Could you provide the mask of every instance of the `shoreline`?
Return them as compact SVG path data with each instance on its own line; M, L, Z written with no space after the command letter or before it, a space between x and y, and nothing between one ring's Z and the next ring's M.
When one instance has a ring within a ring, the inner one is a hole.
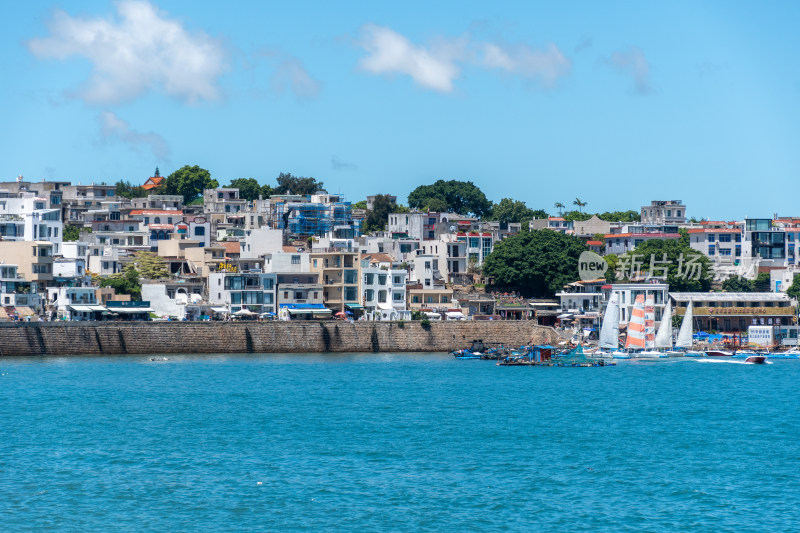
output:
M467 347L474 339L514 346L557 343L559 338L553 328L533 324L528 321L460 321L433 323L424 328L420 322L328 322L316 321L272 322L52 322L0 323L0 357L15 356L61 356L240 353L320 353L353 352L367 353L444 352Z

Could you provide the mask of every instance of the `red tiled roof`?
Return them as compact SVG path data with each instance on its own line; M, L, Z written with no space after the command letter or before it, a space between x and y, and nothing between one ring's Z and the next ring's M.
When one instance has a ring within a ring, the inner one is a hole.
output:
M601 241L591 240L593 241L587 241L587 245L592 246L599 246L603 245L603 242Z
M150 190L155 188L161 185L165 177L157 176L159 177L149 177L146 181L142 187L146 190Z
M228 242L226 241L224 242L219 242L218 245L225 248L226 254L240 254L241 252L240 242L236 241L232 241Z

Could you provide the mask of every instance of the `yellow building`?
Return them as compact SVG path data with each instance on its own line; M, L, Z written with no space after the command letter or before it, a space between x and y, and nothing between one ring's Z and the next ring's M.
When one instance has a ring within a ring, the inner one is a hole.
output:
M1 241L0 246L0 261L18 266L17 273L27 281L46 282L52 281L53 277L53 244L46 241ZM39 286L43 289L46 284L43 283Z
M336 311L342 311L346 308L355 311L359 311L363 309L360 296L360 288L361 268L358 251L329 251L327 252L311 252L310 257L310 271L319 273L321 283L323 287L323 302L326 307Z

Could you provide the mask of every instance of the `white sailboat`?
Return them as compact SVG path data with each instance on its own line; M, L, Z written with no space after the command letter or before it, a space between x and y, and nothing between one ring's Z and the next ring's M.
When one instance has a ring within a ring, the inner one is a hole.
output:
M594 355L615 357L618 355L627 355L619 351L619 320L620 312L617 293L612 293L604 315L600 333L599 344L600 350Z
M675 345L676 348L685 350L684 355L688 357L696 357L705 356L706 353L693 350L693 302L690 300L679 331Z
M682 351L673 350L673 346L672 339L673 335L672 320L672 310L671 305L667 304L661 323L655 338L655 349L663 350L666 355L672 357L682 356L684 355Z

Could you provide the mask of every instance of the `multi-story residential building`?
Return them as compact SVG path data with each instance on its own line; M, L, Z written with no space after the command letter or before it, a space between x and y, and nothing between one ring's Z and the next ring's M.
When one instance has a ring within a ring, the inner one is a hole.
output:
M120 260L120 247L109 244L90 244L87 249L87 270L94 275L107 276L118 273L122 271Z
M113 185L79 185L68 185L60 188L63 192L62 207L63 218L61 219L66 223L84 223L87 219L87 212L91 210L102 209L103 202L116 199L116 187Z
M440 312L444 312L456 305L453 299L454 290L443 287L429 288L423 288L420 284L406 285L407 295L406 299L408 308L415 311L428 310Z
M406 306L406 283L407 271L400 269L389 269L385 267L373 267L362 265L362 291L365 313L374 320L399 320L405 316Z
M534 219L529 222L529 229L532 230L548 229L554 231L566 234L574 234L574 222L565 220L563 217L549 217L546 219Z
M431 289L435 286L443 286L445 283L445 277L440 270L440 255L422 254L422 250L418 250L409 263L411 267L409 278L410 282L419 284L426 289Z
M243 213L248 210L248 201L239 197L239 188L217 188L215 189L205 189L203 195L203 207L205 213L215 213L236 214Z
M53 278L53 244L46 241L0 241L0 258L6 263L17 266L17 273L25 280L38 283L38 291L43 292L45 287Z
M179 320L189 319L190 315L188 308L193 304L198 304L203 301L204 283L195 281L188 281L183 279L164 282L146 282L142 284L142 298L149 301L154 313L160 316L174 317Z
M691 248L699 251L713 259L715 265L730 267L738 265L742 257L742 226L734 225L730 227L705 227L688 229Z
M55 312L58 318L65 318L69 320L83 321L88 320L98 320L102 319L102 313L107 311L106 307L97 302L96 287L48 287L47 294L48 308Z
M60 253L63 233L63 225L61 219L61 210L57 208L48 208L47 198L36 196L31 192L21 192L13 194L0 190L0 238L9 241L47 241L52 243L54 255Z
M329 318L333 312L325 306L323 301L324 287L319 281L319 273L307 271L303 272L293 271L277 273L277 293L278 313L284 319L304 320Z
M631 251L640 244L648 240L658 239L665 240L677 240L681 237L677 226L658 226L635 224L630 224L618 228L620 232L615 232L613 227L611 233L605 235L605 253L620 255Z
M790 325L794 323L796 302L784 293L742 293L732 292L686 293L674 292L668 294L675 307L675 315L684 316L690 300L693 305L694 331L746 332L750 325Z
M617 293L620 310L620 324L628 324L635 302L637 296L644 295L646 301L651 295L654 300L656 326L658 326L664 313L665 307L669 301L668 295L669 285L665 283L624 283L620 284L604 285L602 288L604 295L604 302L608 302L613 293Z
M387 232L393 238L408 238L425 241L439 239L440 235L457 232L461 223L472 224L476 219L452 213L440 212L411 212L390 214L388 219Z
M283 232L280 230L263 227L265 228L247 229L244 232L244 237L241 241L241 256L251 258L260 257L269 254L282 251L283 247Z
M41 298L38 292L40 288L44 286L41 282L26 280L19 274L17 265L9 263L0 263L0 306L5 307L28 307L32 309L40 309L42 306Z
M686 223L686 208L681 200L672 200L670 201L652 201L650 205L641 207L641 224L670 225L681 225Z
M223 272L214 272L209 275L209 302L214 305L223 305L229 308L231 315L244 309L257 314L276 313L276 299L275 295L276 283L276 275L263 273Z
M595 214L590 219L583 221L574 221L573 226L574 234L579 237L584 238L593 238L596 234L604 235L612 232L611 231L612 223L601 219ZM620 225L622 224L615 223L615 225Z
M340 311L348 308L352 311L361 311L363 307L361 303L360 292L360 262L359 253L355 251L331 251L325 252L313 251L310 255L311 264L310 271L320 273L320 281L324 285L323 296L323 303L329 308L335 311Z
M785 268L788 264L787 255L787 232L784 228L774 224L772 219L759 219L745 218L742 248L742 259L745 264L752 264L757 267L776 268Z
M151 194L144 198L135 198L131 200L130 210L155 210L160 211L171 210L182 211L183 207L183 196L179 195L171 195Z

